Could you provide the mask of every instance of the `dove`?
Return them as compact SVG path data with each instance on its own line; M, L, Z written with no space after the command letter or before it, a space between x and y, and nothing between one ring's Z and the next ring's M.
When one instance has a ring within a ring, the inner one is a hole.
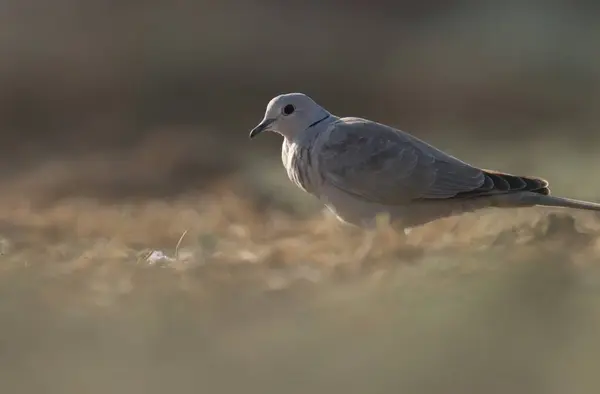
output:
M326 110L307 95L300 93L287 93L275 97L268 103L263 120L249 132L251 139L267 130L283 135L282 160L289 179L301 189L317 198L341 221L355 226L371 228L383 214L393 226L407 230L440 219L486 208L514 208L538 206L570 208L594 211L600 211L600 204L550 195L549 182L536 176L521 176L476 167L440 150L408 133L387 125L356 117L339 117Z

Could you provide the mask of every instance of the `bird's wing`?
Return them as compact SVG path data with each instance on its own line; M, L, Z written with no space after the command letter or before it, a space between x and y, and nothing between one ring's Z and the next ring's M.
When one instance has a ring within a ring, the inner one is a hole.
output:
M368 201L389 205L405 204L417 200L436 200L488 194L510 188L502 178L495 181L488 173L467 164L437 149L414 137L388 126L359 118L343 118L331 125L325 134L317 152L319 170L324 180L335 187Z

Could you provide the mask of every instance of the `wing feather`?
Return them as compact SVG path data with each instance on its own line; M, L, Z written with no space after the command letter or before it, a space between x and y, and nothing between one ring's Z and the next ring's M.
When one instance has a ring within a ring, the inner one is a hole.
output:
M320 173L325 181L344 191L370 201L388 205L403 204L417 200L447 199L478 190L482 193L489 192L496 188L503 189L511 188L507 180L491 179L481 170L450 156L418 139L410 135L385 125L358 118L342 118L331 126L326 134L317 154Z

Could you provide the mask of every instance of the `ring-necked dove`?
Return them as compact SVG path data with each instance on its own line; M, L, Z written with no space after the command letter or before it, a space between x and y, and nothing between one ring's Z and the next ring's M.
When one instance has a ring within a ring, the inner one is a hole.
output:
M283 135L282 160L290 180L303 190L317 197L342 221L364 227L372 226L380 214L386 215L395 226L407 229L442 218L489 207L503 208L539 206L564 207L600 211L600 204L551 196L547 181L536 177L515 175L477 168L437 149L412 135L389 126L361 118L335 116L304 94L290 93L277 96L268 103L264 118L250 133L251 138L268 129Z

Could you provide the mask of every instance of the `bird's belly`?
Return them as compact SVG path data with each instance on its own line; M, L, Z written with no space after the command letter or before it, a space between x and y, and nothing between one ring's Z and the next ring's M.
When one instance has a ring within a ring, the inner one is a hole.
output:
M461 201L439 201L416 203L405 205L385 205L369 202L339 190L333 187L328 187L319 199L342 221L360 227L370 228L376 225L378 217L382 217L390 222L396 228L413 228L443 218L453 216L483 208L488 205L479 204L474 200L468 203Z
M390 220L399 221L404 215L406 208L402 206L397 206L391 207L362 200L357 197L346 193L334 187L328 187L322 191L319 197L329 210L336 215L339 220L356 226L369 228L375 226L379 215L387 215Z

